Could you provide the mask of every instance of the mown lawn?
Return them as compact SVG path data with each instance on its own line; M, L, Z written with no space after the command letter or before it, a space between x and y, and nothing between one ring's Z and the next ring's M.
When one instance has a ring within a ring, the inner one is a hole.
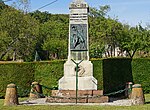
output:
M126 107L120 106L122 107L118 106L49 106L51 105L43 106L21 106L23 105L17 106L10 106L12 107L3 106L3 101L5 100L1 99L0 100L0 110L150 110L150 94L146 94L145 96L146 100L146 104L142 106L134 106ZM21 100L25 100L23 99L18 99Z

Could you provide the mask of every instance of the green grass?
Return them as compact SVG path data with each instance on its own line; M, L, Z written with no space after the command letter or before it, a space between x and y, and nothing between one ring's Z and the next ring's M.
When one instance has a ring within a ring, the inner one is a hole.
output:
M146 94L145 96L146 102L146 104L141 106L131 106L127 107L121 106L52 106L48 105L44 106L21 106L23 105L18 106L14 106L6 107L8 106L3 106L4 99L0 99L0 110L150 110L150 94ZM21 100L27 100L25 99L19 99L19 100L23 101Z

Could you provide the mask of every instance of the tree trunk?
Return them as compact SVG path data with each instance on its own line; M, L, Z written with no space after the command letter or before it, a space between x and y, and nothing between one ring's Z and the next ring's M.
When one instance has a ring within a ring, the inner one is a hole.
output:
M17 60L16 59L16 51L14 51L13 56L13 61Z
M6 51L3 52L0 57L0 60L2 60L2 58L6 55L8 51L9 51L14 47L12 45L19 40L17 38L16 40L11 42L6 50Z
M133 54L130 53L128 49L127 48L127 52L132 60L132 58L133 58L137 50L136 48L132 53Z

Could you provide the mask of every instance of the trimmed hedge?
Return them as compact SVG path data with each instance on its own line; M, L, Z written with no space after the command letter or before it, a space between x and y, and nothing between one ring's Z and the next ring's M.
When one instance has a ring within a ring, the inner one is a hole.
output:
M34 75L35 81L39 82L40 84L45 86L48 87L48 89L43 89L43 93L49 95L50 95L50 91L49 88L50 88L53 89L57 89L58 87L58 81L63 75L63 66L65 62L63 61L51 61L53 62L40 63L40 62L36 64L35 71Z
M142 84L145 93L150 93L150 79L149 81L150 75L150 59L132 59L134 60L126 59L117 58L113 59L104 59L92 60L92 61L94 68L94 76L98 81L98 89L103 89L105 93L107 93L122 89L124 88L126 82L130 81L134 81L134 83L138 83ZM43 62L23 63L6 63L0 64L0 97L3 97L5 94L5 92L7 84L11 83L15 83L18 87L19 96L26 96L29 94L30 90L30 86L33 81L37 81L41 84L46 86L50 88L56 88L58 85L58 81L63 75L63 66L65 62L66 61L51 61L47 62ZM49 92L49 90L45 92L45 93Z
M94 76L97 80L98 84L98 89L101 90L103 89L103 67L102 69L103 65L102 67L103 63L103 60L101 59L97 60L92 60L93 66L93 70Z
M143 89L145 93L150 93L150 59L133 59L132 63L132 67L133 79L134 83L142 84Z
M3 63L5 64L0 64L0 97L4 97L7 85L11 83L13 83L17 85L18 86L18 90L19 96L25 96L29 93L30 85L34 79L34 72L35 68L33 64L34 63Z
M110 93L116 91L123 90L125 87L126 82L133 82L132 70L131 63L132 60L131 59L123 58L113 58L108 59L104 59L103 62L103 81L104 93Z

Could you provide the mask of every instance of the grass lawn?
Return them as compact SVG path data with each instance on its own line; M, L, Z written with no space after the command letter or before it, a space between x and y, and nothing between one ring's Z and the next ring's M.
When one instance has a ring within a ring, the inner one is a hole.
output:
M150 110L150 94L146 94L145 96L146 102L146 104L142 106L131 106L127 107L119 106L49 106L51 105L43 106L20 106L22 105L18 106L9 106L11 107L3 106L3 104L4 100L2 99L0 99L0 110ZM18 99L21 100L25 100L23 99Z

